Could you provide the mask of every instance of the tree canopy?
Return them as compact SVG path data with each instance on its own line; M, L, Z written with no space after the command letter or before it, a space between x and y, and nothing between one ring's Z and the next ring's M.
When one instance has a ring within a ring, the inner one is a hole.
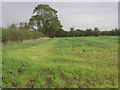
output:
M58 21L57 11L49 6L50 5L41 4L37 6L36 6L34 10L33 11L33 16L29 19L30 23L29 23L32 29L36 30L34 31L39 31L44 33L46 35L50 37L55 37L57 32L61 31L62 30L62 26L59 20Z

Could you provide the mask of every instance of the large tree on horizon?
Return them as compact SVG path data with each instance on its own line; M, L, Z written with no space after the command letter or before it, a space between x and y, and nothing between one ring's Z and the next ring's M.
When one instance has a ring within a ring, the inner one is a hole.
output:
M62 26L59 20L58 21L57 11L49 6L50 5L43 4L39 4L41 5L37 5L33 11L33 15L29 20L30 27L36 31L38 31L42 32L46 35L50 37L55 37L56 33L60 31L61 29L62 31Z

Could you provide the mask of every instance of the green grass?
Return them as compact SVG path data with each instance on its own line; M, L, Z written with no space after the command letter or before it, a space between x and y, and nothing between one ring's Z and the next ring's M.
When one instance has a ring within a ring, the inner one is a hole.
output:
M118 37L75 37L71 38L59 38L44 40L40 40L29 42L20 43L16 43L9 45L4 45L3 48L3 87L11 88L12 87L19 87L23 88L24 87L29 88L33 87L34 88L117 88L118 86Z

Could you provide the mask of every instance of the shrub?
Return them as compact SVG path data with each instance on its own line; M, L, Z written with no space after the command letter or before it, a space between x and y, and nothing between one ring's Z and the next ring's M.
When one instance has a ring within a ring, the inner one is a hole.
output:
M35 39L42 37L46 36L42 33L40 32L37 32L29 30L21 29L14 30L8 29L2 29L2 42L9 42L7 41L13 42L26 40Z

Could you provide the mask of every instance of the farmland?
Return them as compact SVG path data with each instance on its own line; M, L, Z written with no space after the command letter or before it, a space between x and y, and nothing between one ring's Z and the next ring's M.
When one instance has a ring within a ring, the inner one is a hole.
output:
M117 88L118 86L118 37L114 36L110 36L106 37L80 37L52 38L44 40L37 40L29 42L17 43L9 44L7 45L3 45L2 51L3 65L3 87L8 88L20 88L72 88Z

